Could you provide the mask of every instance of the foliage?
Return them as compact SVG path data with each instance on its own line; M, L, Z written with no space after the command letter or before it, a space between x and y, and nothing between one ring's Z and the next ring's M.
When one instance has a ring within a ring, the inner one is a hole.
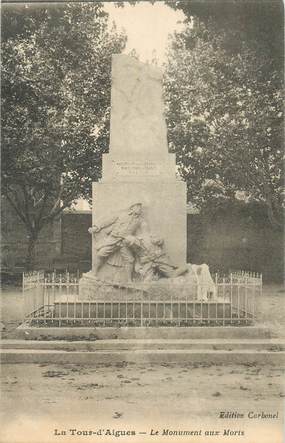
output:
M271 61L277 69L283 69L283 63L282 57L283 51L283 23L284 19L283 4L281 0L250 0L171 0L164 2L175 9L182 10L188 23L195 21L204 24L207 28L208 26L215 27L216 32L226 32L226 38L223 43L229 50L236 51L240 49L241 45L245 44L253 49L261 55L266 53L271 56Z
M283 117L282 92L282 71L278 49L275 45L280 31L277 22L276 32L272 32L272 39L268 34L271 22L269 16L267 29L261 13L256 17L250 14L244 22L241 18L245 16L232 8L232 14L214 14L215 8L199 9L197 2L191 10L191 2L176 2L176 6L180 6L188 16L184 30L174 36L168 58L165 81L167 104L167 115L170 145L176 154L180 173L187 183L189 200L200 208L214 201L218 205L228 199L233 199L242 192L250 200L266 202L268 216L272 224L276 226L280 225L283 178L282 127ZM189 18L194 14L194 20Z
M101 154L108 149L111 78L110 74L112 54L121 52L125 44L125 36L117 33L116 28L108 29L107 16L100 3L72 3L54 7L36 6L26 6L21 9L8 6L3 10L2 27L2 66L2 191L27 228L32 249L40 231L45 224L51 221L66 207L80 196L90 197L91 182L99 178L101 173Z

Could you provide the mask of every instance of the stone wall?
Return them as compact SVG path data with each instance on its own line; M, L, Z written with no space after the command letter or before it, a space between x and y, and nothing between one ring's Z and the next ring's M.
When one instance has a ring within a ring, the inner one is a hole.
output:
M268 282L282 282L284 265L283 250L283 237L281 232L271 230L267 224L262 225L248 224L247 217L236 219L229 214L215 220L205 219L199 214L188 214L187 226L188 236L187 262L199 264L208 263L212 271L228 272L230 270L250 270L263 273L264 280ZM91 237L87 230L91 225L91 213L64 213L62 221L62 247L63 253L69 256L75 255L82 260L91 260Z
M284 241L282 232L273 230L267 225L247 224L247 217L234 219L230 216L214 220L205 220L199 215L188 215L188 246L187 253L188 262L197 264L207 263L213 273L217 271L226 273L230 270L245 270L262 273L265 282L283 282L284 257Z
M16 267L24 267L28 244L28 233L24 225L7 202L3 198L1 208L1 257L3 266ZM57 219L43 229L40 234L36 247L36 268L49 268L52 264L53 258L61 255L61 219Z
M91 265L91 236L88 232L88 228L91 226L92 220L91 212L65 212L61 218L46 226L41 232L36 248L36 268L41 269L67 269L74 270L80 267L85 271L89 270ZM25 260L28 244L28 234L23 223L4 200L1 209L1 232L2 266L22 269L25 264Z
M266 223L248 223L248 217L244 216L235 217L223 214L215 219L205 219L199 214L189 214L187 226L188 234L188 243L187 254L188 262L197 264L208 263L212 271L223 271L244 269L263 273L264 280L268 282L282 282L284 265L283 236L281 232L272 230ZM37 263L38 267L52 266L60 261L63 266L73 262L73 267L79 266L86 270L91 262L91 237L87 230L91 225L91 212L76 213L68 212L63 214L61 223L58 221L46 228L42 233L37 249ZM26 243L26 233L23 226L13 214L2 214L2 246L7 245L15 264L20 265L24 262ZM61 230L61 240L57 239L60 228Z
M63 214L62 221L62 254L70 257L74 256L80 260L91 260L91 236L87 230L92 226L92 216L91 212L80 212L67 212Z

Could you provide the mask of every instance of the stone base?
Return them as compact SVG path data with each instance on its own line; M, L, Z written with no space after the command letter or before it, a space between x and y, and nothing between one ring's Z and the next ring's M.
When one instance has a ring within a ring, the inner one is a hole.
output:
M64 327L59 327L53 326L45 327L31 326L27 324L22 324L17 329L17 338L29 341L34 340L40 341L47 340L67 340L80 341L85 340L89 341L96 340L107 340L116 339L125 341L134 339L147 340L185 340L189 339L210 340L214 340L216 345L216 339L231 340L260 340L265 339L273 343L272 331L268 327L262 326L227 326L223 327L217 326L201 326L197 325L194 327L133 327L93 327L95 326L81 327L72 326Z
M193 271L189 264L189 272L184 276L173 278L164 278L156 281L132 282L126 283L102 281L97 278L92 271L85 273L79 282L79 295L78 300L85 301L93 300L96 301L142 301L146 300L159 301L163 301L167 300L172 301L178 300L182 301L201 300L207 301L215 299L215 287L213 281L208 281L206 286L201 282L199 276ZM196 269L194 264L193 269Z

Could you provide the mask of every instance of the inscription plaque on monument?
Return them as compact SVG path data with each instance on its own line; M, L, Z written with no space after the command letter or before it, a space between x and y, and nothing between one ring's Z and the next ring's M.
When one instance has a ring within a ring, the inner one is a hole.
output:
M158 162L157 163L149 161L137 161L114 161L114 171L115 175L126 176L159 176L160 174L161 168Z

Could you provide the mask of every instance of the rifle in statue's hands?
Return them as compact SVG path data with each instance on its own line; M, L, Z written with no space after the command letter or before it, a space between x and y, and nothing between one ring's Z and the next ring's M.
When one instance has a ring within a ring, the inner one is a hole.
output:
M93 225L92 227L88 228L88 232L91 234L95 234L101 231L101 228L97 227L99 226Z

